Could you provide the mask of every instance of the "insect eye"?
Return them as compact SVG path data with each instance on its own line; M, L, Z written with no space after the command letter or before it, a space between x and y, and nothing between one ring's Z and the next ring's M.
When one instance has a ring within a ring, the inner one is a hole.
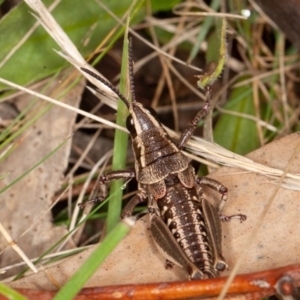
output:
M132 116L130 114L127 118L126 122L126 126L128 130L132 136L136 136L136 132Z

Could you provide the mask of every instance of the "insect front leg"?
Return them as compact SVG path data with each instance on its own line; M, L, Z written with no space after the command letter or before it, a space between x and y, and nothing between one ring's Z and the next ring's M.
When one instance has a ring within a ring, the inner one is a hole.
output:
M205 89L206 100L206 104L205 105L196 115L193 120L188 123L184 131L181 135L181 136L177 145L178 149L180 149L181 150L193 134L200 120L204 118L208 114L211 104L210 94L211 92L211 87L209 84Z
M113 180L122 179L126 179L135 178L136 176L135 171L133 170L119 170L115 171L112 171L102 175L99 179L99 184L103 184L109 182Z
M196 183L201 185L205 185L218 192L221 194L221 198L220 203L218 208L218 212L221 220L224 221L229 221L232 219L239 219L241 223L247 219L246 215L241 214L237 214L229 216L223 215L222 212L227 200L228 196L228 188L216 180L206 177L201 177L197 176L196 179Z
M137 177L134 170L118 170L116 171L112 171L100 176L99 181L99 185L104 185L104 184L113 180L122 179L129 179ZM87 204L91 203L95 204L95 203L103 201L107 196L106 190L105 188L104 194L94 199L89 200L83 203L79 203L78 205L81 209L85 207Z

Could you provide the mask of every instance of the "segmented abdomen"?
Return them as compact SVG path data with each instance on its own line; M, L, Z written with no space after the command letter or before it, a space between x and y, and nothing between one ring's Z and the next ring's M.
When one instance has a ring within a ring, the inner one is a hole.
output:
M197 192L196 188L187 188L178 182L169 186L167 184L167 192L165 196L157 201L158 206L163 220L167 225L178 243L184 251L188 258L205 274L209 277L215 277L217 274L213 267L214 261L213 253L208 239L206 226L202 208L200 196Z

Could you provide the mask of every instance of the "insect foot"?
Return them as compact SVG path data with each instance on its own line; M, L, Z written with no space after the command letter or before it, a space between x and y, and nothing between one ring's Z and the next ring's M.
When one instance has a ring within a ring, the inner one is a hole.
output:
M243 222L247 219L247 216L242 214L236 214L234 215L228 216L224 215L220 215L221 222L222 221L228 222L232 220L230 219L239 219L241 224Z

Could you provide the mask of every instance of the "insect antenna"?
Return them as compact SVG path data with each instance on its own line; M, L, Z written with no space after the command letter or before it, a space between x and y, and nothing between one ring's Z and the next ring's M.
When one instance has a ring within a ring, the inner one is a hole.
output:
M132 45L132 37L130 37L129 40L128 56L129 66L129 74L130 88L132 100L132 102L136 102L135 92L134 79L134 73L133 62Z
M129 102L123 94L114 86L108 81L106 80L102 77L88 69L84 68L81 68L81 70L90 75L96 79L101 82L108 87L124 102L127 107L128 109L130 105Z

